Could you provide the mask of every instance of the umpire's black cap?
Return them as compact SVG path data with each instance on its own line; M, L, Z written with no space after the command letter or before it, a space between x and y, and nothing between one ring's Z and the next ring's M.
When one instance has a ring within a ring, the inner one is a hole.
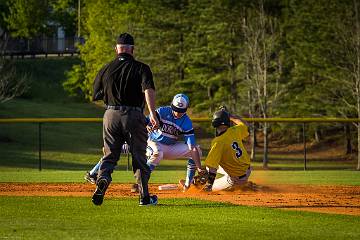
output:
M118 44L130 45L134 45L134 38L128 33L123 33L121 34L117 37L116 42Z

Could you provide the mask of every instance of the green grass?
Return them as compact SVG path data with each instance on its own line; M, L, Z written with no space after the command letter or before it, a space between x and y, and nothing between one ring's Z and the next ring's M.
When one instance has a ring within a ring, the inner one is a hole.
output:
M79 101L82 98L70 98L63 88L62 85L66 78L65 73L71 69L74 64L79 64L80 60L75 57L66 57L62 58L45 58L16 60L16 68L18 73L27 75L29 78L28 82L30 87L28 91L21 97L28 100L37 100L43 102L71 103L75 100Z
M280 184L300 184L323 185L351 185L356 186L360 185L360 172L355 170L351 171L345 170L330 170L290 171L279 170L261 171L256 171L256 169L253 173L253 178L249 179L259 183Z
M202 239L358 239L360 235L359 227L360 217L278 210L274 209L237 206L229 204L211 202L189 199L160 199L159 205L155 207L137 207L137 199L131 198L108 198L101 207L94 206L89 198L75 197L0 197L1 214L0 219L0 239L193 239L197 240Z
M85 171L70 171L48 170L44 170L40 172L37 170L27 170L1 169L2 173L0 177L0 182L26 182L30 183L34 182L51 183L66 183L73 182L73 183L86 182L83 178ZM185 169L182 171L157 171L153 173L151 178L150 183L177 183L179 179L184 178L186 173ZM112 174L113 182L118 183L130 183L134 182L133 172L131 171L121 170L123 171L116 171Z
M79 62L76 58L64 58L60 59L33 59L19 60L17 63L18 73L28 73L30 80L30 88L24 96L5 103L0 103L0 118L33 118L56 117L102 117L104 110L102 107L87 103L79 98L70 97L63 89L62 84L65 79L65 72L69 70L72 65ZM44 160L44 168L55 169L85 169L89 167L101 153L102 141L102 127L101 123L47 123L42 125L42 156ZM0 166L20 168L19 167L37 168L38 150L38 124L0 124Z
M356 171L331 170L323 171L292 171L274 170L268 171L258 170L254 170L250 178L251 181L260 184L300 184L323 185L345 185L360 186L360 172ZM0 168L1 172L0 177L0 182L44 182L62 183L71 182L84 182L83 177L85 171L71 171L47 170L39 171L35 169L24 169ZM183 169L177 170L165 170L160 168L152 173L150 183L177 183L179 179L185 178L186 170L184 166ZM121 183L130 183L134 181L132 171L127 171L124 165L121 168L115 171L112 176L114 182Z

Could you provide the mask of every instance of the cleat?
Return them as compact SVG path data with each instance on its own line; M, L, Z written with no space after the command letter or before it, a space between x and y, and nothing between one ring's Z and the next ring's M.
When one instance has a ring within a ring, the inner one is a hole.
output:
M156 195L151 195L153 196L148 197L148 199L145 198L141 199L140 197L139 206L153 206L157 205L158 201L158 199Z
M134 193L139 193L139 185L137 184L133 184L131 187L131 192Z
M89 172L86 172L85 176L84 174L84 179L90 183L92 184L96 184L97 176L92 175L91 176Z
M186 192L189 188L189 186L186 186L185 183L186 181L184 179L180 179L182 180L179 180L179 185L182 191L182 192Z
M103 199L106 191L109 184L107 179L103 178L100 178L97 183L97 187L94 193L92 198L92 202L96 205L101 205L103 203Z

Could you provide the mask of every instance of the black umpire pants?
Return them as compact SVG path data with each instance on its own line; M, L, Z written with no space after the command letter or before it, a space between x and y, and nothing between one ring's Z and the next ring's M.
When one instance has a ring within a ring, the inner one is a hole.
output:
M147 164L146 154L147 138L147 134L145 117L143 113L134 109L118 110L106 109L103 119L103 132L104 148L105 154L101 161L100 168L98 175L98 179L105 178L110 182L112 181L111 175L119 159L123 144L126 141L130 147L130 151L132 155L132 164L134 173L137 172L141 175L139 180L140 185L139 189L141 198L149 198L148 183L151 172Z

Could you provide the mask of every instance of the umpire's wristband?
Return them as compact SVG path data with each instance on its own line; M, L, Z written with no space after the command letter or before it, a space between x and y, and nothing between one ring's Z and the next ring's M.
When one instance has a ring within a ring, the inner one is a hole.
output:
M209 184L213 185L214 182L216 177L216 173L209 172L208 181Z

